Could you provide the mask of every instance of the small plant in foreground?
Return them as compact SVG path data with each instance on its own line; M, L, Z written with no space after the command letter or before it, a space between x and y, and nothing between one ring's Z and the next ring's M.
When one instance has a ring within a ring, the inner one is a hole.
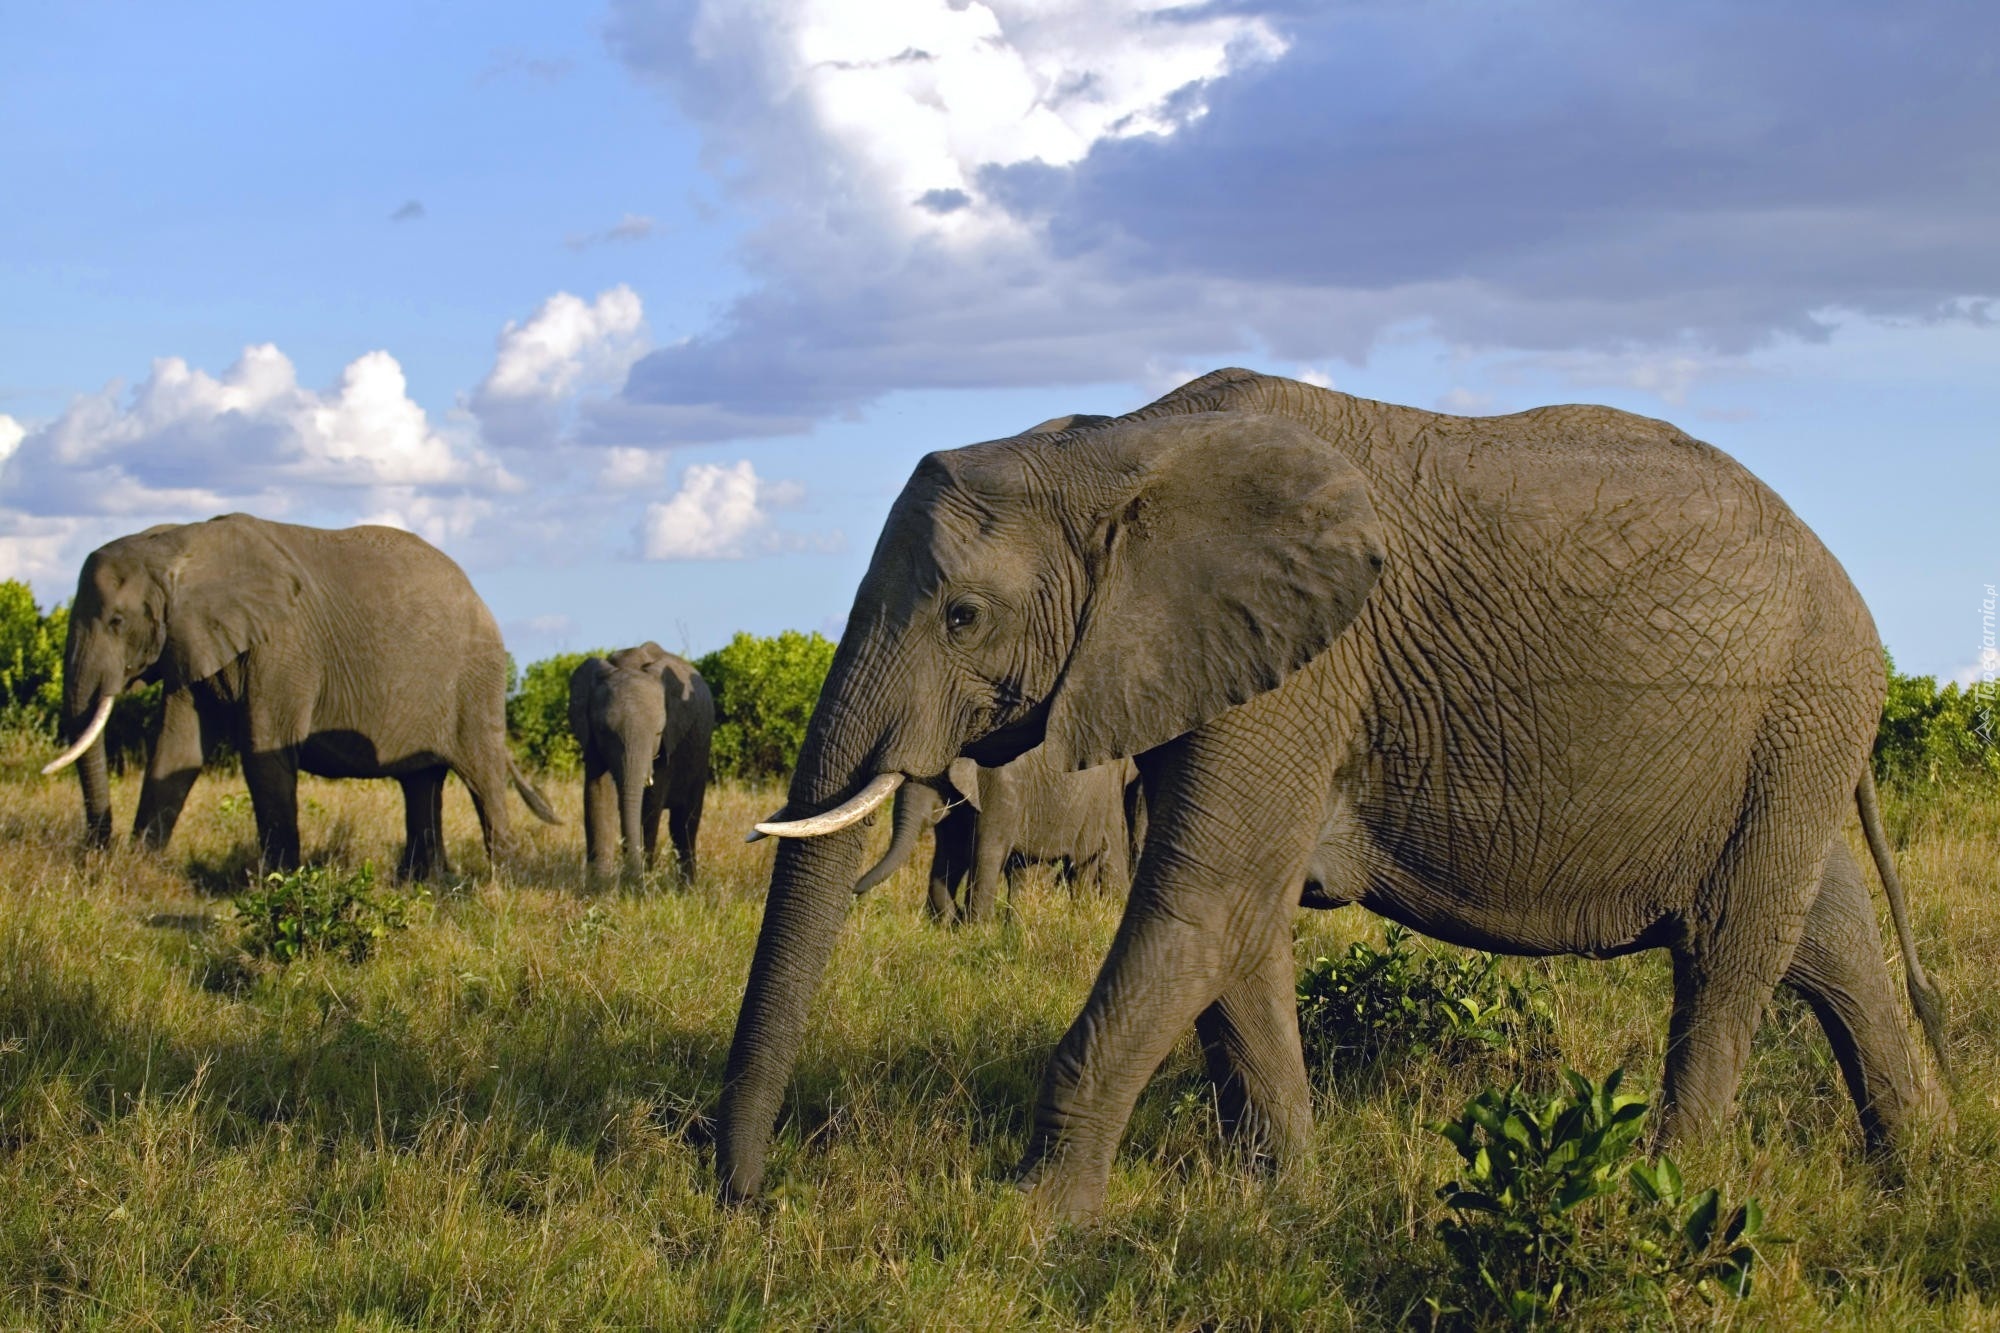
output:
M304 866L290 872L274 873L233 899L241 949L250 958L268 958L283 965L312 952L335 952L356 963L363 961L385 934L405 928L407 903L401 896L376 890L372 863L364 863L359 870L343 874L327 866Z
M1514 981L1498 972L1498 956L1453 950L1450 954L1412 947L1410 931L1390 924L1381 949L1357 940L1340 958L1319 958L1303 973L1298 984L1299 1021L1309 1069L1329 1069L1415 1054L1515 1050L1525 1056L1540 1052L1551 1043L1552 1021L1546 988L1536 976Z
M1705 1298L1748 1296L1762 1222L1761 1208L1753 1198L1725 1214L1715 1188L1688 1195L1672 1159L1632 1163L1648 1108L1645 1098L1619 1091L1623 1070L1614 1070L1600 1085L1566 1070L1567 1091L1545 1100L1527 1096L1519 1087L1481 1092L1457 1118L1432 1126L1454 1146L1464 1163L1464 1178L1444 1185L1438 1195L1455 1214L1438 1228L1456 1269L1459 1302L1432 1301L1439 1317L1464 1324L1533 1327L1572 1321L1586 1308L1605 1316L1697 1292Z

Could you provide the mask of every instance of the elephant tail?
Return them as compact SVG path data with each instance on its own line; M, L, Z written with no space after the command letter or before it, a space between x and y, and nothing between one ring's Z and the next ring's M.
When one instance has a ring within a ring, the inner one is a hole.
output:
M511 754L508 759L508 771L510 783L519 794L532 813L543 822L553 825L559 825L563 822L550 805L545 797L529 780Z
M906 784L896 797L892 838L883 858L862 875L855 885L854 894L859 897L893 874L908 860L916 845L921 827L937 802L937 797L930 789Z
M1871 772L1865 767L1855 793L1862 828L1887 898L1904 965L1907 989L1914 1009L1946 1082L1953 1081L1946 1041L1945 998L1918 961L1907 902L1882 825L1876 788Z

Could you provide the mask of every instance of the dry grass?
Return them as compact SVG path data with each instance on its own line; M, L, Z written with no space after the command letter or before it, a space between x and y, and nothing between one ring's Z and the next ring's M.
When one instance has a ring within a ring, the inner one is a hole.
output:
M366 965L311 959L233 993L208 986L253 829L239 785L205 778L168 856L81 852L75 785L37 781L24 754L0 754L0 1322L19 1327L922 1327L1380 1327L1411 1318L1437 1265L1435 1188L1452 1174L1451 1151L1422 1125L1453 1110L1493 1072L1426 1064L1347 1081L1324 1091L1314 1160L1272 1182L1245 1176L1218 1145L1191 1045L1174 1053L1135 1115L1104 1222L1086 1230L1046 1227L1008 1187L1044 1056L1078 1008L1115 924L1115 904L1031 884L1008 922L945 934L922 920L917 872L909 869L858 907L827 975L771 1169L776 1192L764 1213L726 1213L712 1203L707 1126L756 928L770 852L739 834L777 802L769 791L712 794L693 891L587 892L574 785L547 784L569 824L547 829L519 814L526 845L507 875L438 888ZM1661 1324L1879 1328L2000 1327L2000 889L2000 810L1965 805L1911 822L1902 861L1926 953L1953 1000L1959 1132L1885 1167L1868 1164L1830 1056L1800 1005L1781 1001L1759 1044L1734 1126L1681 1156L1688 1178L1763 1199L1781 1246L1746 1307L1660 1310ZM1599 1075L1622 1062L1640 1087L1657 1085L1667 985L1659 959L1548 964L1564 1058ZM392 865L401 828L392 784L307 782L304 839L311 858ZM1302 960L1377 929L1359 913L1301 914ZM455 863L484 871L468 804L454 786L447 811ZM114 797L128 819L136 786L123 781Z

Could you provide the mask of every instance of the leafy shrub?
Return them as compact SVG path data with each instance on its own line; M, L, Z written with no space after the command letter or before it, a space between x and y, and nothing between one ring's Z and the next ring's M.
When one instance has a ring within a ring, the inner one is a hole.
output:
M1687 1196L1678 1167L1665 1155L1656 1164L1632 1163L1648 1108L1644 1098L1619 1091L1623 1070L1614 1070L1601 1085L1566 1071L1567 1091L1536 1100L1517 1087L1486 1091L1471 1100L1457 1118L1431 1126L1451 1143L1464 1163L1464 1178L1447 1183L1438 1194L1454 1215L1437 1228L1455 1267L1452 1296L1431 1300L1442 1321L1475 1326L1613 1325L1651 1303L1676 1301L1692 1290L1706 1299L1747 1296L1762 1226L1761 1208L1752 1198L1724 1215L1720 1193L1712 1188Z
M59 605L43 616L28 585L15 580L0 581L0 725L53 734L60 715L62 684L62 658L67 628L67 608Z
M1873 750L1873 770L1879 783L1906 789L2000 786L2000 739L1996 739L1996 701L1952 683L1940 687L1933 677L1901 675L1885 653L1889 687Z
M1497 955L1412 947L1410 931L1388 924L1381 949L1357 940L1340 958L1319 958L1302 974L1297 988L1301 1032L1309 1069L1329 1071L1424 1053L1511 1052L1527 1060L1545 1055L1552 1039L1552 1018L1545 984L1532 973L1518 981L1501 973Z
M581 765L581 754L568 722L569 681L576 668L589 657L603 655L607 650L598 650L561 654L532 663L515 680L510 659L510 694L506 709L508 732L524 761L533 768L558 773L574 773Z
M401 896L376 890L372 864L364 863L359 870L343 874L326 866L304 866L291 872L273 873L232 900L238 927L238 945L247 957L287 964L309 953L334 952L357 964L366 959L382 936L406 926L406 902Z
M701 657L695 664L713 694L719 716L712 752L712 768L716 776L754 780L782 778L795 765L804 734L834 656L835 644L820 634L786 631L772 638L738 632L726 647Z

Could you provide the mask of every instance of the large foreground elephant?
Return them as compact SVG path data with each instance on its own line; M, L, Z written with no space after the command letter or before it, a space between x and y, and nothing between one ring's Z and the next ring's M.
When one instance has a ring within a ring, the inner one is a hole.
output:
M1775 494L1727 456L1663 423L1600 407L1553 407L1485 420L1435 415L1238 370L1219 370L1116 422L929 455L894 504L856 598L789 790L766 910L724 1078L717 1165L726 1199L759 1191L775 1116L805 1028L808 1007L850 902L865 812L906 780L934 785L957 756L998 765L1040 743L1075 768L1137 755L1150 822L1124 918L1083 1010L1049 1062L1020 1179L1059 1214L1095 1210L1136 1097L1190 1023L1199 1034L1227 1128L1258 1153L1282 1158L1309 1137L1309 1098L1295 1013L1291 915L1297 902L1356 903L1441 939L1509 953L1608 956L1664 947L1674 962L1661 1129L1666 1139L1727 1114L1763 1008L1781 980L1803 993L1830 1037L1870 1141L1881 1142L1938 1101L1883 964L1865 884L1837 832L1854 802L1880 849L1867 757L1886 687L1881 646L1869 614L1836 560ZM1878 850L1913 995L1928 996L1886 853Z
M709 774L715 711L708 685L690 663L650 641L578 664L570 679L569 721L583 756L587 866L593 878L617 877L622 833L624 873L634 878L653 865L662 813L668 818L670 838L684 882L692 884L696 871L695 847Z
M299 771L327 777L394 777L401 783L406 804L406 840L398 873L422 878L448 869L442 833L442 792L447 772L461 777L477 808L490 858L510 841L505 792L511 781L538 818L558 822L546 802L512 765L505 737L506 656L495 621L456 562L413 534L379 525L327 530L232 514L197 523L159 526L103 545L86 558L72 608L64 659L64 727L77 742L44 772L78 761L89 837L100 845L110 837L111 815L102 731L115 696L136 682L160 681L165 697L137 808L133 836L153 848L166 844L205 758L223 738L236 747L251 797L264 866L289 869L300 861L296 784Z
M932 787L911 783L897 791L891 842L882 859L856 882L855 895L863 895L906 863L925 824L933 826L934 850L929 874L928 909L933 918L948 923L989 919L1003 884L1010 886L1017 864L1061 864L1075 883L1094 882L1102 892L1121 897L1126 894L1140 834L1135 821L1143 817L1135 767L1128 758L1079 772L1055 767L1039 748L997 768L982 768L968 760L953 761L948 774L957 797L948 802Z

